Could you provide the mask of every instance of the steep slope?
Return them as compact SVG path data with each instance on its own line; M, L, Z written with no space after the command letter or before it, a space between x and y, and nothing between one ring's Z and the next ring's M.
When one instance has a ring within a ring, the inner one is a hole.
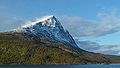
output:
M64 29L59 21L52 15L48 16L46 16L36 20L37 21L35 21L23 26L23 27L20 28L15 30L15 31L19 31L27 35L31 36L35 36L40 37L38 36L43 35L52 39L65 43L70 45L70 46L78 48L78 47L72 37L67 30L64 30Z

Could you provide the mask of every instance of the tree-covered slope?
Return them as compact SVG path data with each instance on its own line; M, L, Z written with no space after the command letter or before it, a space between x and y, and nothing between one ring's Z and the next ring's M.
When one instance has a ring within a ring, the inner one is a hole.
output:
M3 32L5 33L0 33L0 64L78 64L95 63L119 63L120 61L120 57L110 56L106 56L101 54L97 54L85 51L78 48L78 50L76 47L76 49L72 47L69 47L68 44L66 44L53 40L50 39L45 37L46 36L40 36L40 38L29 37L19 33L13 33Z

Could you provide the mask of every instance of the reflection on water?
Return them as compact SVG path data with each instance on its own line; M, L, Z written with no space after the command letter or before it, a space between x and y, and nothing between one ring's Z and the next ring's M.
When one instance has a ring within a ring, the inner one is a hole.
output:
M116 64L106 65L101 65L92 64L88 65L1 65L0 68L120 68L120 64Z

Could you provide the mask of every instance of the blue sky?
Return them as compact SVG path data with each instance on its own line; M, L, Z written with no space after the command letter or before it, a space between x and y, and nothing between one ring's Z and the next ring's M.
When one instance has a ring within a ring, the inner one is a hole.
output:
M31 18L42 15L47 14L63 15L78 16L80 16L84 18L91 19L96 19L96 14L103 9L107 9L106 8L108 9L119 8L120 4L119 6L119 0L113 1L115 0L109 0L111 1L107 0L58 0L60 1L54 0L34 0L36 1L32 0L31 1L27 0L11 0L13 1L9 0L0 0L0 6L4 8L7 8L5 9L9 11L8 12L17 16L20 16L26 18Z
M36 17L40 17L46 15L55 15L61 22L64 27L71 33L73 37L78 38L83 41L90 41L99 43L101 45L119 45L120 43L120 22L120 0L0 0L0 31L6 31L17 27L22 25L28 20L35 19Z

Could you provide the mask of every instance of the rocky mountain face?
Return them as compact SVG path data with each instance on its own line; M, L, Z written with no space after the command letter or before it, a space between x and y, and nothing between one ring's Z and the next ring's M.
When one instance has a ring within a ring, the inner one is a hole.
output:
M79 48L78 47L75 42L74 40L67 30L64 30L63 26L61 24L57 19L58 18L54 18L56 17L52 15L48 16L46 16L36 20L36 21L30 23L21 27L20 29L16 29L15 31L23 32L24 33L30 36L40 37L38 36L43 35L52 39L55 40L68 44L73 47Z

